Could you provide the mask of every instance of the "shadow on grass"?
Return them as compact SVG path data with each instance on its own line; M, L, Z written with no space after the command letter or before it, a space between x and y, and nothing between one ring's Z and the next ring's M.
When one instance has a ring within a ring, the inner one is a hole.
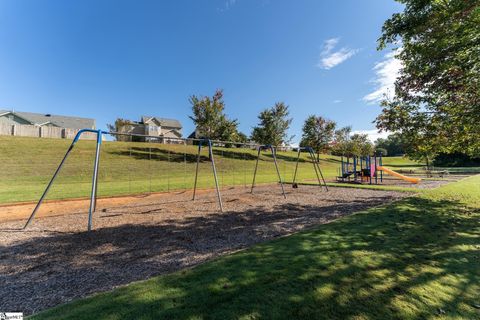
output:
M154 279L56 309L44 314L45 318L91 317L104 318L113 314L121 318L172 318L176 319L209 318L230 319L243 317L258 318L317 318L340 319L355 317L373 319L406 318L426 318L442 313L473 318L479 315L474 308L464 308L473 303L467 293L478 288L480 277L478 265L478 250L468 249L479 242L479 212L452 201L435 201L418 198L410 198L400 202L347 217L309 231L262 244L244 252L213 261L193 269ZM353 212L366 207L359 202L337 203L325 207L288 204L279 204L273 212L266 212L260 207L240 213L234 212L167 222L163 225L129 225L102 229L89 233L65 234L33 239L0 250L0 268L9 271L2 275L1 309L22 310L29 313L81 296L162 273L177 270L220 254L285 234L293 221L306 225L330 221L345 212ZM369 205L383 203L389 199L380 197ZM436 298L435 294L445 286L445 291Z
M149 148L133 147L128 150L116 151L109 151L111 154L132 157L138 160L152 160L159 161L180 162L197 163L197 153L189 153L177 152L172 150L157 148ZM220 157L238 160L256 160L256 156L251 153L228 150L223 150L213 149L213 154ZM208 149L204 148L200 156L200 162L209 162L209 158L206 153Z

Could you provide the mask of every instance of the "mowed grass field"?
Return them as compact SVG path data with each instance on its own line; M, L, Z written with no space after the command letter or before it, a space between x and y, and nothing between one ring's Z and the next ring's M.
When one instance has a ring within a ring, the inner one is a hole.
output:
M282 319L480 319L480 176L474 176L452 184L431 190L382 207L373 208L297 234L258 245L244 251L212 261L191 269L153 278L51 309L32 317L34 319Z
M98 196L110 196L179 190L188 190L193 188L196 162L197 146L167 145L152 143L126 142L103 142L101 151ZM70 140L0 136L0 162L2 166L0 185L0 204L38 200L70 144ZM46 199L62 199L88 197L90 192L95 151L95 141L79 141L72 152ZM249 187L252 181L257 151L248 149L215 147L214 152L220 186L224 188L235 185ZM263 152L259 164L257 183L270 183L278 181L272 158L268 152ZM278 164L283 181L292 181L297 153L278 151ZM203 148L201 159L198 184L198 188L213 188L214 183L211 165L206 148ZM331 180L336 176L340 163L339 156L321 155L321 167L326 179ZM306 153L302 152L297 181L310 181L317 178ZM421 165L406 159L397 157L384 159L384 164L396 168L413 168Z

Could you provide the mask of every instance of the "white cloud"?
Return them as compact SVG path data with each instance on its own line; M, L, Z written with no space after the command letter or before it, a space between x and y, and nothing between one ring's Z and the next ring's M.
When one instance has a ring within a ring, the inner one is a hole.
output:
M375 73L375 79L371 81L374 83L374 91L368 94L363 97L363 101L370 103L377 103L381 101L385 96L389 96L393 95L395 89L394 84L397 78L402 67L402 63L394 56L402 49L398 49L385 55L384 59L381 61L376 63L373 69Z
M340 39L338 38L332 38L325 41L322 51L320 54L320 60L317 65L320 68L328 70L340 64L355 55L360 50L356 49L352 49L344 47L334 52L334 50L338 43Z
M378 138L386 138L389 134L390 136L391 132L386 132L384 131L380 133L375 129L371 129L373 130L360 130L352 131L352 134L367 134L369 139L371 142L375 142Z
M226 0L224 3L223 7L218 9L218 10L222 12L230 10L237 2L237 0Z
M336 99L338 100L334 100L333 103L335 104L342 103L342 100Z

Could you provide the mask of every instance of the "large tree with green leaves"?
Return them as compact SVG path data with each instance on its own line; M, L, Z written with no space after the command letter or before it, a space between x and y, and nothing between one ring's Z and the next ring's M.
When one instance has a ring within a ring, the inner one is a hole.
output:
M251 139L254 141L261 144L267 144L275 146L279 146L290 142L291 138L288 137L288 130L293 119L289 117L289 108L284 102L278 102L271 108L263 110L258 116L259 124L252 129Z
M345 156L349 157L358 156L365 156L372 155L374 149L373 145L368 138L368 134L360 134L358 133L352 134L351 127L347 126L339 129L334 132L334 138L333 142L332 153L339 156Z
M372 155L373 153L374 148L373 144L369 139L367 134L363 134L357 133L351 136L350 139L349 143L350 147L349 153L352 155L361 156L363 157Z
M305 121L303 126L303 130L302 139L300 145L303 146L308 146L313 148L317 154L317 160L319 160L319 156L321 152L327 152L330 148L330 144L333 139L336 126L335 122L324 118L320 116L310 115Z
M334 133L334 137L332 145L332 154L340 156L346 154L349 148L348 143L349 142L352 129L350 126L348 126L335 130Z
M409 147L408 154L420 158L429 158L440 152L458 152L477 157L480 152L480 2L476 0L396 0L405 5L403 12L395 14L384 23L382 35L378 41L380 50L393 45L397 57L402 63L402 68L395 84L395 95L382 102L383 110L376 120L377 128L395 132L401 132Z
M388 154L390 156L397 156L406 154L405 149L405 143L400 133L393 133L395 134L391 134L386 138L378 138L375 142L375 148L378 149L384 149L388 152L384 155Z
M194 123L201 137L211 139L229 141L237 141L239 137L238 126L238 122L236 119L232 120L228 119L224 112L225 108L225 104L223 98L223 91L218 89L212 97L205 96L201 97L192 95L189 100L192 106L193 116L190 116Z

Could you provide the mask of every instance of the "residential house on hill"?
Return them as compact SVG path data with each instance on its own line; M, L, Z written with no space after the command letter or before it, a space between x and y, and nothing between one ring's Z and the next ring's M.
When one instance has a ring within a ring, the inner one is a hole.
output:
M153 136L151 137L135 137L137 141L155 141L156 139L152 137L157 137L162 138L160 142L175 142L176 139L182 138L182 125L178 120L149 116L142 116L139 122L127 120L121 128L117 128L118 131L124 133L144 135Z
M51 126L63 128L76 129L95 129L95 120L93 119L70 116L55 115L26 112L9 111L5 110L0 110L0 123L14 125L32 125L40 127L41 126Z
M23 112L4 110L0 110L0 135L26 136L35 137L60 138L73 138L80 129L95 129L95 121L94 119L71 116ZM84 137L88 137L87 133Z

